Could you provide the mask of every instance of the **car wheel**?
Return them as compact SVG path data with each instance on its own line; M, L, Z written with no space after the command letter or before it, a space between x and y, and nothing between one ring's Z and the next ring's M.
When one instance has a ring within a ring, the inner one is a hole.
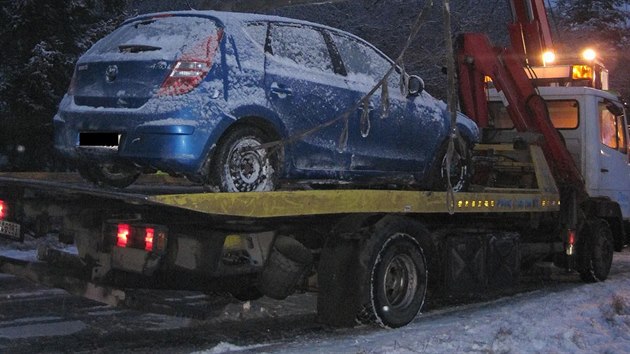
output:
M211 181L217 184L221 192L237 192L270 191L275 189L277 185L277 177L279 169L279 159L277 153L271 153L265 149L257 148L262 144L269 142L268 136L261 130L255 127L242 125L235 128L228 132L219 142L211 173Z
M433 170L432 182L432 189L441 191L448 190L449 184L449 170L450 172L450 184L455 192L466 191L469 186L472 174L472 168L471 149L465 141L463 145L455 141L453 153L450 166L448 166L447 159L448 147L449 141L447 140L443 145L436 161L436 165Z
M92 171L94 166L90 166L81 164L77 168L77 170L80 176L87 182L98 185L99 183L96 178L96 177Z
M133 167L121 164L111 163L107 162L94 165L81 165L77 168L79 173L83 179L99 186L109 186L117 188L124 188L134 183L140 175L139 171Z
M250 301L259 299L264 296L263 295L257 287L253 286L249 286L233 291L231 293L233 297L240 301Z
M394 328L404 326L414 319L424 304L428 283L427 263L424 252L417 239L406 230L414 230L405 220L397 220L386 224L376 232L363 250L362 259L367 260L369 280L369 295L357 319L361 323L376 323L383 327Z
M614 243L611 230L607 222L601 219L596 219L588 221L585 232L579 244L578 254L580 261L579 272L582 280L589 283L594 282L604 281L609 274L612 264L614 249Z

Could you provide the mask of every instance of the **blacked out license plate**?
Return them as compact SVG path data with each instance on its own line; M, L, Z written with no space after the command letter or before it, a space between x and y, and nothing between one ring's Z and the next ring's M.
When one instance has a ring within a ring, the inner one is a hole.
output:
M17 241L22 241L20 229L20 224L15 223L6 221L0 221L0 237L1 237Z

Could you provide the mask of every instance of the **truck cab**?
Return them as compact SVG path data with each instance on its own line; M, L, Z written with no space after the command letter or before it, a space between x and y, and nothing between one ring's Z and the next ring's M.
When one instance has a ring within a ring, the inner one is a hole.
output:
M559 130L571 155L583 176L588 194L592 197L609 198L619 205L627 234L630 230L630 167L628 115L618 97L607 91L586 87L551 86L538 88L540 95L545 99L553 125ZM496 132L513 130L513 124L507 112L501 96L495 89L489 89L489 130ZM609 222L614 229L614 222Z

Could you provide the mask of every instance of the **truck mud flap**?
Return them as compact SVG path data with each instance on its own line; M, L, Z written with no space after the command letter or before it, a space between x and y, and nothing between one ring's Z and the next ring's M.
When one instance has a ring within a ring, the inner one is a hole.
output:
M516 284L519 278L520 272L520 235L516 233L498 233L489 235L487 244L488 246L488 258L487 262L488 268L488 285L493 288L508 287Z
M477 235L456 234L446 237L446 254L445 281L446 288L451 292L456 293L479 292L487 287L488 282L486 266L487 252L486 242L484 237Z
M450 234L446 239L446 250L445 285L448 290L455 293L471 293L480 292L489 288L499 288L514 285L518 280L520 268L520 236L516 233L466 234Z

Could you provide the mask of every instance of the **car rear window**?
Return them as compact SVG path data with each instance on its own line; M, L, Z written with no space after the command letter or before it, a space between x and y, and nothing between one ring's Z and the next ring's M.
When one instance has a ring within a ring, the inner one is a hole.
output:
M158 17L131 22L119 28L100 41L88 51L87 55L99 55L119 53L140 56L154 56L164 58L176 57L181 54L198 51L200 46L208 42L208 38L217 38L218 28L216 23L213 19L190 16L171 16L169 17Z

